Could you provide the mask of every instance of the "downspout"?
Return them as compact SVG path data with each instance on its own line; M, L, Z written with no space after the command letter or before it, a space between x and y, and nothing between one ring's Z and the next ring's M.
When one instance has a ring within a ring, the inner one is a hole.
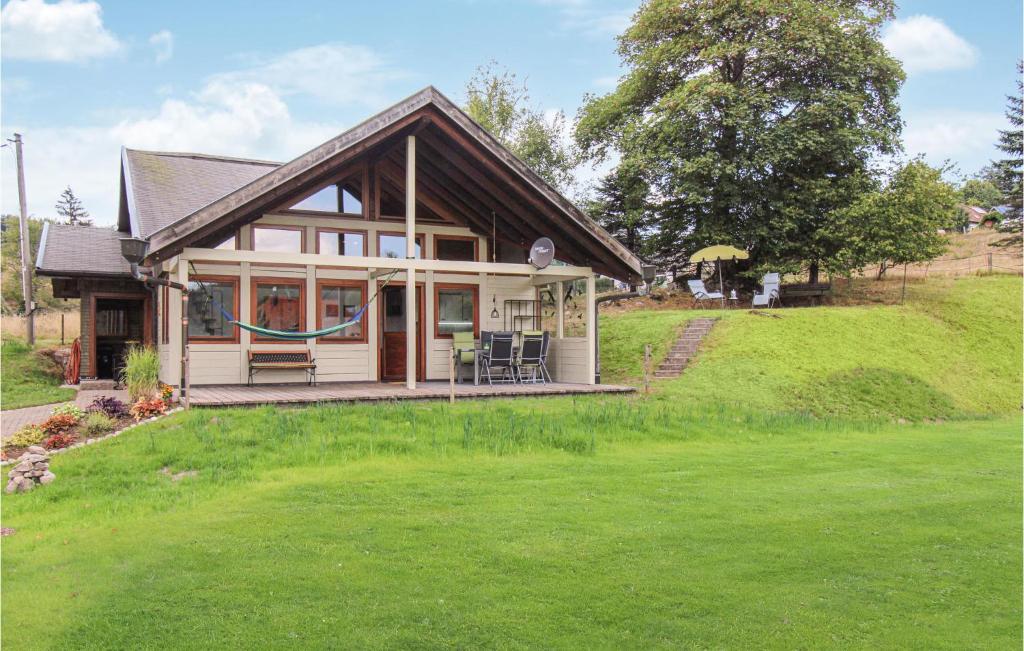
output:
M186 286L177 282L141 273L136 263L130 263L131 276L148 288L157 296L156 287L164 286L182 291L182 304L183 308L182 317L182 341L183 353L181 357L181 363L179 387L179 396L186 409L190 406L186 386L187 369L188 363L187 342L188 314L187 310L188 292ZM154 309L154 327L158 321L156 309ZM155 326L153 331L157 332Z
M639 291L631 291L631 292L616 294L600 297L595 299L595 314L598 318L595 321L595 351L596 356L595 383L601 385L601 369L600 346L599 317L599 312L597 308L602 303L630 298L636 297L641 295Z
M601 381L600 333L599 330L599 315L598 306L603 303L613 301L626 299L640 296L646 292L636 290L628 292L608 295L601 297L595 299L595 383L600 385ZM653 281L656 275L656 269L653 265L641 264L641 277L645 290L648 284Z

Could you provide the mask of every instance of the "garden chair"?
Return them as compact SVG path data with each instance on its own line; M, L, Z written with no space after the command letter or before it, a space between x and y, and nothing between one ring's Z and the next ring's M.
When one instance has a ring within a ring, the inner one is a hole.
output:
M761 293L755 293L753 297L752 307L765 307L770 308L777 304L781 305L779 294L780 282L780 275L777 273L768 273L763 277L762 282L763 289Z
M693 305L703 304L704 301L715 300L724 300L724 295L720 292L708 292L702 280L696 279L694 280L688 280L687 283L693 297Z
M521 383L529 382L538 383L538 376L541 383L546 383L544 364L544 354L545 334L537 331L523 332L522 342L516 366L516 371L518 378ZM529 381L526 377L525 373L529 373Z
M513 351L514 334L510 332L492 332L490 342L490 348L482 354L479 362L484 372L489 385L493 385L494 381L514 383L516 379L515 372L515 361ZM499 377L495 380L494 371L500 371Z
M475 341L472 332L457 332L453 334L453 345L452 354L454 359L456 378L457 382L461 384L463 382L462 375L462 368L467 365L471 368L475 361Z

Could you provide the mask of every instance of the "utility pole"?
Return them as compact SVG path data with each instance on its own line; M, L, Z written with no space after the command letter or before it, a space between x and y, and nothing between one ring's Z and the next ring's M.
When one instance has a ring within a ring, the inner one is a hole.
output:
M19 222L22 282L25 311L27 344L30 346L34 345L34 306L32 298L32 280L30 262L30 242L25 185L21 135L16 133L12 135L15 148L20 214Z

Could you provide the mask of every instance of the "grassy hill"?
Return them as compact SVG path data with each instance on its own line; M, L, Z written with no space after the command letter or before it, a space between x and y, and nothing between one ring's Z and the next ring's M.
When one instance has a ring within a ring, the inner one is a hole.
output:
M636 311L602 317L602 369L604 381L634 381L641 375L643 343L651 343L659 360L687 320L704 314L722 317L696 359L680 378L654 383L661 399L774 411L808 411L818 415L920 419L1010 413L1021 408L1022 278L998 275L955 279L936 279L909 285L905 306L803 308L774 311L775 319L743 311Z

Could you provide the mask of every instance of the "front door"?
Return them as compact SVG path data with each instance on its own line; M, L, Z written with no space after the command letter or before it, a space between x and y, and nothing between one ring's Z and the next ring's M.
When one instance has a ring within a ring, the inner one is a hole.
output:
M381 379L385 381L401 381L406 379L407 342L406 337L406 290L404 286L389 285L382 291L380 317L381 347L380 356ZM423 347L424 343L423 314L423 286L417 286L417 363L416 374L417 380L423 380Z

